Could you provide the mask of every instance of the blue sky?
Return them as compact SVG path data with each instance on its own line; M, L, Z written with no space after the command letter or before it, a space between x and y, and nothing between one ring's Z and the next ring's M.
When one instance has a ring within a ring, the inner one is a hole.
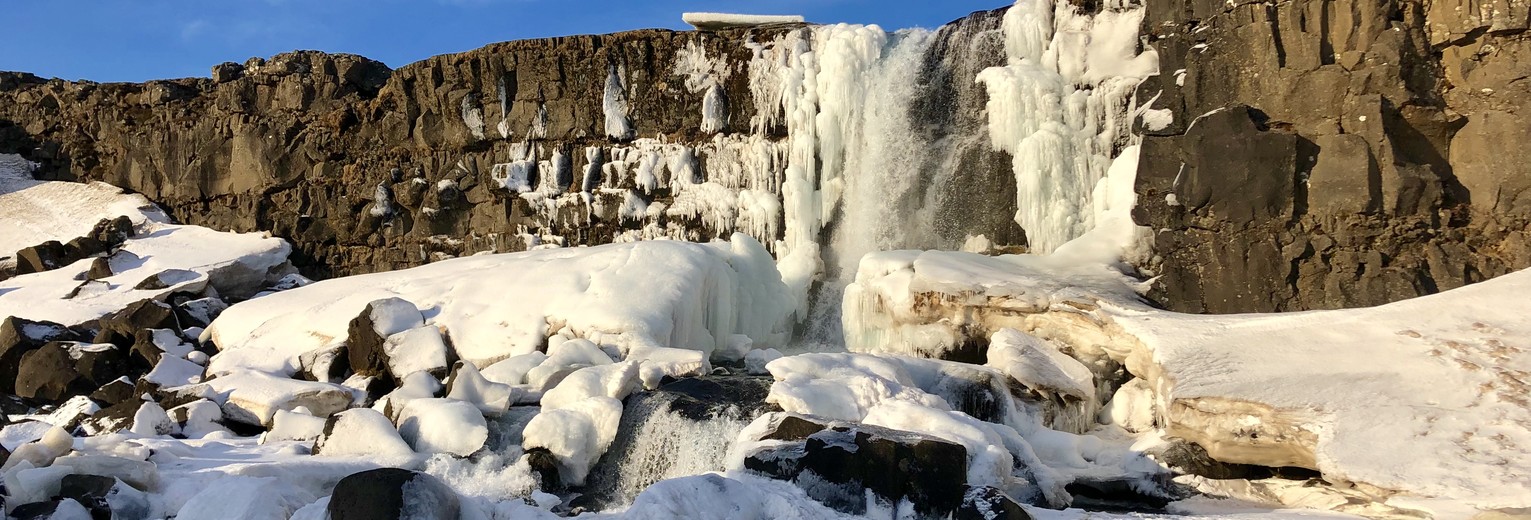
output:
M397 67L432 55L469 50L497 41L576 34L603 33L642 28L687 28L680 20L680 12L702 11L805 15L812 23L876 23L884 28L935 27L973 11L1006 6L1006 0L630 0L624 1L528 0L7 0L2 10L7 21L0 30L0 70L27 71L46 77L103 81L127 81L208 75L211 65L299 49L357 53Z

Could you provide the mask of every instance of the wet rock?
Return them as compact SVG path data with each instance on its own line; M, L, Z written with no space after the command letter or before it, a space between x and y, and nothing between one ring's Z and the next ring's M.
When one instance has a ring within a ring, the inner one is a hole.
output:
M335 487L328 506L329 518L333 520L362 519L368 520L397 518L454 520L458 517L459 499L455 492L434 477L422 473L394 468L383 468L353 474L342 479Z

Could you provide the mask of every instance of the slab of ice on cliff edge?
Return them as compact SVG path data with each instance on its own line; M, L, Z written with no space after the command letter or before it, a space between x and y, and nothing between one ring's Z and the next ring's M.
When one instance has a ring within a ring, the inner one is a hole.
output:
M758 15L700 12L682 13L682 20L696 29L705 31L752 27L764 25L804 23L805 19L799 15Z

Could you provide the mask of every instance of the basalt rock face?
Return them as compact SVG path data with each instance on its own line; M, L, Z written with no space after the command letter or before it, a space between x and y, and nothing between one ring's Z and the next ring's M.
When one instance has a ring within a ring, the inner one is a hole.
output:
M1176 310L1211 312L1279 311L1373 305L1454 288L1531 265L1531 167L1518 144L1531 140L1531 34L1527 34L1529 2L1512 0L1485 3L1393 0L1295 0L1271 3L1194 0L1150 0L1142 31L1159 54L1161 74L1140 86L1139 99L1151 109L1172 111L1172 124L1146 128L1138 177L1137 222L1154 228L1156 258L1147 268L1163 275L1155 286L1157 300Z
M505 164L520 156L531 161L530 185L536 188L542 175L555 176L559 196L581 192L582 169L594 161L596 171L635 136L694 146L713 140L713 133L751 133L754 112L749 83L750 42L771 40L791 26L706 33L653 30L500 43L462 54L437 56L396 70L363 57L303 51L215 66L211 77L112 85L44 79L21 73L0 73L0 153L16 152L43 164L37 177L64 180L99 180L145 194L182 222L237 231L269 230L296 243L293 261L311 275L331 276L410 267L438 256L524 249L543 236L556 236L567 245L608 243L624 230L642 227L617 215L624 201L595 189L585 190L596 204L546 210L552 196L534 201L503 188ZM701 84L677 73L676 62L691 59L706 65L718 64ZM722 128L702 132L704 98L726 109ZM611 138L606 109L614 100L631 132ZM779 137L783 130L762 124L759 134ZM660 188L643 196L663 201L669 194ZM693 238L712 238L692 225Z

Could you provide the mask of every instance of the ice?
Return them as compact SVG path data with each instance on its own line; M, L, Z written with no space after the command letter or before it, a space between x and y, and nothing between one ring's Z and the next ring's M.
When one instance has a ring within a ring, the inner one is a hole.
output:
M605 118L605 132L608 137L620 140L626 140L634 138L634 131L628 119L628 102L623 79L619 69L616 65L611 65L605 82L603 102L602 106Z
M371 409L357 408L338 413L332 419L333 425L326 427L326 433L315 446L315 453L327 457L367 457L374 460L387 461L411 461L415 459L415 452L402 438L391 421L381 413Z
M1119 388L1101 412L1099 420L1102 424L1114 424L1132 432L1148 432L1154 429L1154 392L1145 379L1133 378Z
M1035 391L1089 401L1095 399L1095 386L1093 373L1077 360L1058 351L1057 347L1035 337L1011 328L1004 328L993 334L987 355L987 364Z
M488 429L482 413L472 403L451 399L437 398L413 399L403 406L398 419L399 435L419 453L444 453L465 457L482 448L488 436Z
M25 443L15 448L6 460L0 470L8 471L12 468L24 463L34 467L45 467L53 463L55 459L64 455L73 450L73 440L69 433L63 429L55 426L49 426L37 440Z
M993 147L1011 153L1017 182L1017 222L1026 232L1029 247L1033 253L1049 253L1097 226L1100 187L1120 149L1137 141L1130 130L1136 84L1158 72L1157 54L1151 49L1138 53L1138 32L1144 11L1143 7L1112 6L1091 17L1068 2L1040 1L1019 3L1005 14L1003 26L1009 64L981 71L977 79L987 87L989 124Z
M704 48L692 41L677 52L674 74L685 78L684 87L692 94L704 93L701 131L707 133L717 133L725 130L728 122L728 113L722 84L729 76L731 71L726 60L708 58Z
M699 30L716 30L778 24L787 24L804 23L804 17L796 15L759 15L704 12L688 12L682 14L683 21Z
M630 351L625 360L639 364L639 377L644 388L651 389L657 388L665 377L677 378L696 377L711 373L711 365L702 352L694 350L658 347L640 347Z
M751 238L737 233L730 241L705 244L657 241L460 258L404 270L328 280L233 305L209 327L208 335L222 350L211 362L210 371L217 373L244 366L284 375L294 372L300 355L345 338L348 323L371 301L385 297L401 297L428 311L431 324L448 332L460 357L482 368L509 357L533 352L559 330L624 351L636 346L693 348L710 354L734 334L744 334L763 346L780 345L786 333L785 318L791 309L768 252ZM521 296L506 297L505 287L515 287Z
M403 377L416 372L444 372L448 365L449 350L442 338L441 332L435 326L422 326L388 336L384 345L389 372L398 377Z
M747 372L752 375L764 375L769 373L766 367L770 362L783 357L782 353L775 349L765 349L763 350L753 350L746 356L745 361Z

